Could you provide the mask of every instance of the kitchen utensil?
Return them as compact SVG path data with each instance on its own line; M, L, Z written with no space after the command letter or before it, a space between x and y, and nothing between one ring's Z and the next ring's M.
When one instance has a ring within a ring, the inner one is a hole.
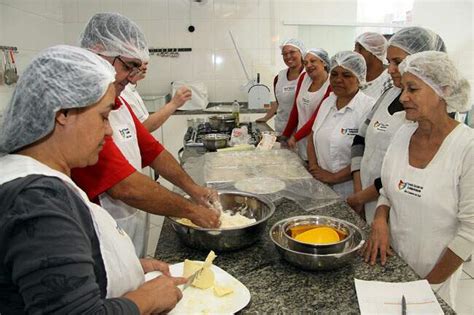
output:
M220 132L229 132L234 128L236 127L236 121L234 116L230 115L216 115L209 117L209 121L211 128L216 130Z
M219 191L218 196L224 210L230 210L234 212L238 212L249 218L255 218L257 222L241 227L220 229L220 228L209 229L198 227L192 227L176 221L176 218L167 218L180 239L185 244L190 247L200 249L220 251L228 251L235 250L249 246L260 239L264 233L268 219L272 216L275 210L274 204L266 198L248 193L232 191Z
M15 75L14 78L14 80L15 84L18 80L18 72L15 61L13 49L10 49L9 53L11 58L12 66L14 70Z
M288 218L282 227L285 233L283 234L286 239L289 248L296 251L314 254L331 254L343 252L349 245L349 242L353 235L353 231L349 227L348 222L346 221L331 217L319 216L298 216L296 217ZM320 227L329 227L341 232L340 235L345 234L346 236L338 242L326 244L312 244L301 242L292 237L290 231L292 228L305 227L303 226Z
M200 269L199 269L190 276L187 281L184 285L182 291L183 291L191 285L196 278L202 272L203 268L202 266Z
M207 134L202 137L202 141L206 149L210 150L211 151L216 151L217 149L224 148L226 147L230 136L226 134Z
M271 239L275 245L277 250L282 257L290 263L300 268L307 270L328 270L338 268L350 263L357 256L359 251L365 243L365 233L358 227L348 222L347 223L353 232L353 237L348 241L348 245L343 252L335 254L313 254L296 251L289 248L288 243L288 238L284 236L285 232L282 225L289 219L284 219L272 226L269 233Z

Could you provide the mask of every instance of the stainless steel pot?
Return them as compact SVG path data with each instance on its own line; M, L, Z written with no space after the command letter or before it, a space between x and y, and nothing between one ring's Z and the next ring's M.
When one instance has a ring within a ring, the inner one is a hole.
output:
M225 251L230 251L240 249L249 246L258 240L264 235L266 226L268 220L273 214L275 210L274 204L269 200L263 197L248 193L232 191L219 191L219 198L224 210L234 210L239 212L245 216L256 219L256 223L241 227L221 229L209 229L197 227L193 227L177 222L175 218L167 218L180 239L184 243L189 247L206 250ZM245 208L245 211L241 210Z
M209 121L211 128L216 130L220 132L226 132L230 131L234 128L236 127L236 120L234 116L230 115L215 115L210 117L209 116Z
M342 252L331 254L314 254L297 251L289 248L288 239L283 228L284 223L290 219L285 219L276 223L270 230L270 237L274 243L279 254L286 260L297 267L307 270L329 270L341 267L352 262L358 255L359 250L361 249L365 242L365 233L358 227L346 221L347 224L353 233L353 236L349 239L345 248Z
M225 134L207 134L202 137L202 141L206 149L213 151L214 151L221 148L225 148L230 137L229 135Z

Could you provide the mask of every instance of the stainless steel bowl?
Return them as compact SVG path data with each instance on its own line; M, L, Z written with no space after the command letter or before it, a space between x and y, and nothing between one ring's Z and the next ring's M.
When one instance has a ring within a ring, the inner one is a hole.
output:
M365 242L365 233L356 226L346 221L353 233L353 237L348 241L348 245L343 252L336 254L313 254L295 251L288 247L288 239L284 235L283 224L289 219L285 219L276 223L270 230L269 234L277 249L277 250L282 257L290 263L302 269L309 270L329 270L338 268L348 264L356 257L358 256L358 251L361 249Z
M230 136L226 134L207 134L202 137L202 141L206 149L213 151L214 151L221 148L225 148L227 145Z
M168 218L174 230L182 242L188 246L193 248L206 250L225 251L230 251L240 249L249 246L261 238L264 233L268 219L272 216L275 210L274 204L266 198L248 193L232 191L219 191L219 198L224 210L230 210L238 212L247 217L256 219L255 223L242 227L219 229L209 229L197 227L193 227L177 222L175 218Z
M294 251L316 254L330 254L339 253L343 251L347 248L349 240L353 237L353 232L350 228L347 221L341 220L336 218L324 216L296 216L288 219L283 225L284 235L287 239L289 249L296 250ZM341 232L340 235L345 234L344 238L338 242L323 244L313 244L301 242L293 238L290 233L290 229L298 226L329 227Z
M215 115L208 118L211 128L216 130L220 132L227 132L232 131L232 129L236 127L236 118L232 115Z

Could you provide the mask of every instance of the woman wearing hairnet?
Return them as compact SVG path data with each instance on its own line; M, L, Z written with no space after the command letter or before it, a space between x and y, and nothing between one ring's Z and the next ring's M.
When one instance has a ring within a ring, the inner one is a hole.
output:
M297 82L297 80L304 68L303 63L303 57L305 50L303 43L297 39L289 39L284 41L280 47L284 63L288 68L281 70L274 79L273 85L276 102L272 102L271 107L264 118L258 119L257 122L265 122L272 118L276 113L275 120L275 131L280 134L283 132L290 116L290 113L293 105Z
M0 131L0 163L2 167L0 175L0 284L0 314L40 313L77 314L93 313L134 314L169 311L182 296L176 285L186 282L184 278L170 278L167 264L154 260L139 261L130 239L106 211L88 200L87 196L70 178L71 167L82 167L96 163L105 138L113 134L107 118L114 104L115 92L114 83L115 71L111 65L91 52L72 46L56 46L42 51L25 70L6 109ZM144 283L144 271L161 270L166 276Z
M352 146L352 156L351 167L355 193L348 197L347 201L350 206L371 224L375 213L376 203L382 184L380 177L380 173L384 156L391 139L400 126L406 122L405 113L399 99L401 92L401 77L397 66L409 55L423 51L445 51L446 49L443 41L438 35L431 31L420 27L407 27L394 34L388 43L387 56L389 63L388 72L392 78L394 86L388 88L377 101L367 118L361 126L358 134L354 139Z
M312 128L307 147L309 166L309 170L315 179L330 185L341 196L345 198L353 192L350 169L350 150L353 139L357 133L359 127L373 106L375 100L359 90L359 86L365 82L366 72L365 60L359 53L348 51L343 51L334 55L331 59L330 82L333 92L321 105L319 113Z
M387 41L382 34L374 32L365 32L356 38L354 51L359 53L365 58L367 69L366 82L360 89L366 94L377 100L387 88L391 87L390 76L385 68L384 63L386 57Z
M307 136L311 133L311 129L321 104L329 95L331 91L331 87L329 83L329 56L325 50L317 48L312 48L307 51L304 57L305 72L301 74L298 80L294 101L290 117L282 136L289 137L288 144L289 148L293 149L297 147L298 153L301 158L306 161L308 160L307 153Z
M470 87L467 80L463 79L446 54L441 52L426 51L408 56L399 66L403 91L400 98L406 113L406 119L415 123L403 124L393 137L384 159L381 173L384 185L379 199L370 237L365 246L365 259L373 265L380 254L382 266L387 261L387 254L391 254L390 246L422 277L426 278L440 296L454 308L456 284L462 272L462 264L474 250L474 130L450 117L446 108L451 108L457 111L465 111L470 108L469 103Z

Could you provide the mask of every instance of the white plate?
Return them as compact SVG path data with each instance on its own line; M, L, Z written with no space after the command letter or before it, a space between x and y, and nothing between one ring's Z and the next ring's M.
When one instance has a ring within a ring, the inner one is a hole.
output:
M215 275L215 282L220 286L231 287L235 292L221 297L216 296L213 291L213 287L205 290L200 289L190 286L183 293L183 297L173 310L168 314L233 314L244 308L250 302L250 292L243 284L227 272L212 264L212 269ZM183 262L170 266L170 272L172 276L182 276L183 272ZM161 275L161 272L155 271L145 274L145 282Z

